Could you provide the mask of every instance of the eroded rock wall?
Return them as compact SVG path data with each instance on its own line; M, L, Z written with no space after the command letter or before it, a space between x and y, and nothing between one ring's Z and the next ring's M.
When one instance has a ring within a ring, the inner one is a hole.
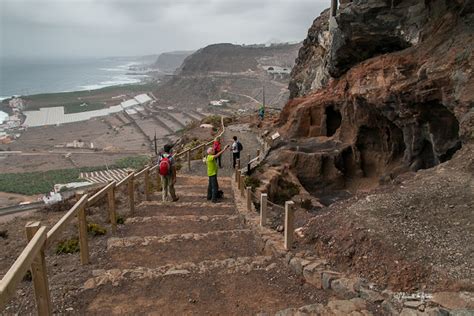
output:
M276 163L287 163L293 166L302 183L312 184L328 177L324 174L332 170L329 183L342 177L381 177L401 168L419 169L432 167L451 158L464 142L472 141L474 83L472 78L474 14L472 1L464 0L389 1L377 0L344 1L336 17L329 19L329 12L325 11L313 24L299 54L290 85L291 98L280 116L280 129L283 139L279 149L270 157Z

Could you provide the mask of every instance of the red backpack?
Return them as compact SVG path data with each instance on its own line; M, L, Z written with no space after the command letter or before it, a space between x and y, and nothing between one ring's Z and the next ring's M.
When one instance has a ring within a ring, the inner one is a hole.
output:
M166 156L168 157L161 157L159 164L159 171L160 175L165 176L167 176L171 174L171 164L170 160L171 156Z

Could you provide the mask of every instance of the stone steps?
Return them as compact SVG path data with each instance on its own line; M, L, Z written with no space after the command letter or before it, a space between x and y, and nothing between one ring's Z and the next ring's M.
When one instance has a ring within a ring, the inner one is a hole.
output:
M184 191L185 190L176 191L176 194L179 199L178 201L179 203L188 202L206 202L207 200L207 188L202 190ZM161 192L154 192L156 193L152 194L151 200L154 201L162 201L162 196ZM228 203L232 203L233 201L233 197L230 197L226 195L224 195L224 199L221 201Z
M197 263L186 263L149 268L121 269L94 271L95 276L86 282L81 297L92 303L77 312L91 314L142 314L177 315L254 315L260 313L272 314L287 307L291 303L299 306L311 304L325 299L322 292L315 293L308 285L299 283L297 279L286 271L281 271L277 262L270 257L239 257L232 259L202 261Z
M203 233L173 234L160 237L158 236L148 236L142 237L138 236L119 238L120 237L109 238L107 242L107 247L108 255L111 259L111 267L120 267L120 268L141 266L150 267L165 265L171 263L194 262L213 259L221 259L251 256L255 256L261 253L261 249L258 247L257 242L251 230L247 229L218 231Z
M206 200L207 186L207 177L179 176L175 188L180 200L176 202L162 202L160 193L153 194L152 201L143 201L136 206L134 217L127 218L125 224L118 227L117 236L107 239L107 252L100 264L100 270L95 270L78 295L78 299L89 304L81 304L74 310L81 314L146 314L169 315L198 315L207 314L240 315L271 314L296 306L305 306L326 303L328 294L322 289L318 289L306 282L279 259L263 255L265 243L245 223L244 215L238 213L229 178L223 178L219 185L225 196L223 202L215 204Z
M235 206L231 203L217 203L215 204L207 201L205 202L165 202L165 203L158 201L144 201L138 205L135 216L147 217L152 216L172 216L193 215L200 216L223 215L231 215L235 214Z
M128 218L125 223L125 225L120 225L118 229L118 233L123 236L147 236L151 235L158 236L162 236L172 234L197 233L202 233L214 231L231 230L242 229L245 227L240 216L236 215L214 215L210 216L188 215L184 215L180 216L161 216L139 217Z

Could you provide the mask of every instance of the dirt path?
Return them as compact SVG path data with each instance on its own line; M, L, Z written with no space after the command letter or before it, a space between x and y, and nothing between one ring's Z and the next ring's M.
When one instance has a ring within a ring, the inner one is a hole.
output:
M260 145L254 131L251 130L248 124L237 124L228 126L221 140L223 145L230 144L233 142L232 137L236 136L243 145L243 150L241 153L241 165L242 167L246 165L248 161L248 155L251 154L251 159L255 158L257 151L260 147ZM222 167L219 171L218 176L227 177L234 175L234 170L232 167L232 152L229 150L223 154L221 162L222 162ZM187 164L183 164L183 168L180 172L183 174L189 174L193 175L206 176L206 165L200 160L192 161L192 167L190 171L187 168Z
M103 268L92 271L89 280L85 281L84 288L71 304L75 312L82 314L142 314L146 313L167 314L218 314L249 315L262 312L273 313L286 308L326 302L327 297L325 293L303 283L276 259L263 253L261 244L237 213L230 187L230 179L222 178L220 184L225 193L225 200L216 205L207 202L204 195L206 191L206 178L196 177L179 177L177 189L180 200L177 204L159 202L159 195L155 194L154 201L144 202L137 208L136 217L128 218L125 224L121 226L117 235L107 240L107 254L99 264Z

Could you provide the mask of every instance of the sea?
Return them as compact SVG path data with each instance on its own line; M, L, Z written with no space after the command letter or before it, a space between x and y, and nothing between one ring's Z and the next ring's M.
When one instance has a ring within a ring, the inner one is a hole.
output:
M115 57L113 58L102 58L34 59L0 59L0 101L13 96L86 90L93 90L115 85L132 84L141 82L148 77L144 74L130 71L130 67L140 68L145 66L143 59L139 57Z

